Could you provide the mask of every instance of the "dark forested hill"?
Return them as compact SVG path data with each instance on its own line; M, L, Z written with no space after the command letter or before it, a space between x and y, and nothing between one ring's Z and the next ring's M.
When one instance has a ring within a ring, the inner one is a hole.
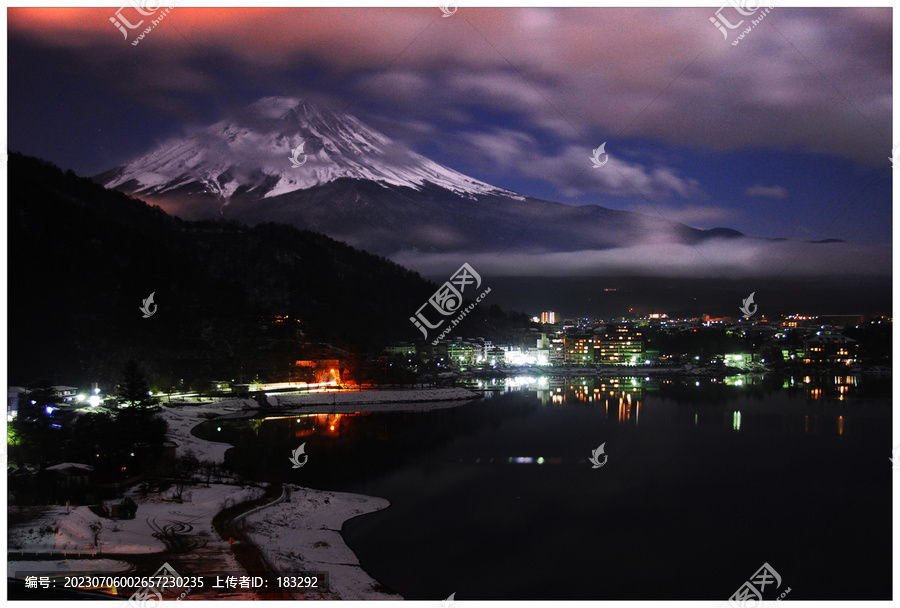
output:
M282 379L307 342L325 342L359 354L373 353L392 340L415 340L421 336L408 319L437 286L399 265L316 233L276 224L262 224L251 228L235 222L215 221L187 222L167 215L160 209L34 158L9 154L9 356L11 385L42 377L69 383L114 380L125 359L135 357L159 386L217 378ZM467 319L462 331L482 335L508 327L510 320L499 308L482 306ZM158 312L146 319L138 308L152 292Z

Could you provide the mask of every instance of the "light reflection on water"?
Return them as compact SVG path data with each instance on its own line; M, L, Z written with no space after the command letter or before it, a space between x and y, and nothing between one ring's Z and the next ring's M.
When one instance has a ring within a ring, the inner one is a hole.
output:
M637 431L645 426L689 426L695 428L717 428L732 433L780 432L840 436L856 433L858 420L885 415L883 411L867 410L859 394L867 380L854 375L821 377L797 376L782 378L763 375L741 375L719 378L575 377L533 376L480 380L474 383L494 388L483 391L484 404L519 396L541 409L566 411L573 407L589 408L592 417L611 427L631 428ZM279 422L279 439L308 440L324 445L358 441L360 435L380 442L396 440L399 432L390 416L365 412L319 412L274 416L241 422L258 433L262 425ZM534 464L543 457L542 463L553 464L570 460L553 454L524 454L520 453L469 458L463 460ZM422 420L414 413L406 413L413 427ZM220 435L215 439L233 441L229 436Z
M374 578L412 600L439 597L464 586L467 597L493 599L718 599L728 597L754 567L769 559L787 577L798 596L817 597L836 583L829 565L841 562L840 592L858 598L890 595L890 537L882 532L890 525L890 469L877 455L890 444L890 379L873 384L870 377L746 376L724 378L538 377L497 382L502 389L485 391L485 398L449 408L423 412L310 414L214 422L237 447L229 457L250 479L281 480L322 489L352 492L387 498L391 508L346 522L341 534ZM288 455L303 441L310 461L301 469L292 469ZM587 458L602 443L609 462L594 470ZM843 535L821 534L840 520ZM538 566L545 577L528 576Z
M809 376L793 376L775 379L757 374L744 374L717 378L675 378L568 376L521 376L472 381L463 384L477 391L482 390L485 400L498 399L501 395L514 394L534 396L542 407L569 407L573 405L601 406L607 420L620 425L639 426L643 415L646 422L654 423L656 412L646 410L648 397L654 409L672 402L679 406L693 408L688 414L676 416L676 421L689 423L696 427L714 425L740 432L764 419L770 423L773 416L779 416L788 428L801 428L804 434L831 433L841 435L848 431L842 411L832 406L848 404L857 394L861 379L858 375L826 376L815 379ZM285 420L294 418L297 423L291 434L297 438L314 436L337 437L352 424L355 417L371 415L366 412L320 413L267 417L266 420ZM746 402L747 395L762 396L780 395L776 403ZM709 406L732 402L741 404L724 412ZM813 413L807 412L808 406L817 404L824 406Z
M857 375L843 375L767 377L763 374L741 374L723 377L679 378L568 376L524 376L471 380L460 383L468 388L483 391L487 400L508 393L534 394L543 406L565 406L577 403L585 404L600 403L609 417L610 410L619 424L639 425L646 398L674 399L677 404L695 401L700 409L692 413L691 422L696 426L712 423L728 427L737 432L746 427L748 417L760 413L773 414L769 408L753 406L754 413L732 408L724 417L717 412L705 411L705 402L739 400L748 393L782 393L792 402L831 404L845 402L857 396L861 378ZM838 410L812 413L812 424L808 413L802 414L802 428L804 433L828 432L843 435L845 431L845 419ZM792 425L799 426L800 414L790 409L781 409L777 412L791 420Z

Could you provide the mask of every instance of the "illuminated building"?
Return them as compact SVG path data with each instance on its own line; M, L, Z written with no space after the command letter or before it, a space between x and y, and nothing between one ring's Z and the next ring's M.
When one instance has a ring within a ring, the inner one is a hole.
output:
M549 364L549 348L529 348L526 353L526 357L529 363L543 366Z
M593 334L580 334L572 333L565 336L564 342L565 362L570 363L592 364L594 361L594 338Z
M24 387L12 386L8 388L7 415L7 420L10 421L17 417L19 408L19 400L25 398L27 391Z
M409 342L395 342L384 348L382 352L387 355L391 355L404 356L408 355L415 356L417 353L417 347L415 343Z
M476 355L476 347L473 343L465 341L453 341L448 346L448 357L450 362L454 365L470 365L475 363ZM479 345L478 350L478 355L482 351Z
M541 312L541 324L556 324L556 313L552 311Z
M495 346L488 353L486 362L494 366L504 364L506 359L506 355L507 351L502 348Z
M724 355L722 360L727 367L743 367L752 362L753 358L751 353L730 353Z
M598 346L595 346L595 358L598 363L608 364L635 365L643 363L643 335L639 329L620 326L600 337Z
M76 397L77 387L65 386L61 385L51 386L54 396L57 398L69 402L73 401Z
M827 334L812 336L806 340L804 363L836 363L848 365L856 365L858 345L856 341L841 335L832 335Z
M565 342L563 337L559 336L555 336L549 339L549 363L552 365L561 365L565 363Z
M341 372L343 371L346 377L346 366L339 359L321 359L319 360L299 360L295 361L294 372L294 376L298 377L307 381L311 380L316 383L325 383L332 382L341 383Z

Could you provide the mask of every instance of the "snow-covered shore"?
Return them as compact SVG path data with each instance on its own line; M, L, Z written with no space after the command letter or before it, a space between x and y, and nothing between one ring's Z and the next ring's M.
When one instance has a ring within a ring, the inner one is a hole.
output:
M40 514L29 521L10 527L8 534L8 577L18 572L101 573L107 575L128 571L131 564L101 557L105 554L144 555L166 551L158 532L172 526L188 537L202 538L202 551L193 558L186 553L181 559L194 563L194 572L242 572L226 542L220 539L212 524L213 517L225 507L260 497L262 488L213 484L208 488L198 484L185 490L185 502L177 503L156 494L146 498L131 494L138 505L137 518L129 520L111 520L98 517L85 506L74 507L67 514L64 506L40 507ZM248 536L280 576L294 576L302 573L327 572L329 588L311 592L298 591L305 596L326 599L403 599L385 591L361 568L355 555L345 543L340 533L344 522L356 516L388 508L388 500L355 494L323 491L288 485L287 497L238 517L248 522ZM16 555L21 551L30 556L44 553L48 557L64 554L81 554L81 559L17 560ZM100 554L94 546L91 524L101 523Z
M233 446L226 443L214 442L201 439L191 434L191 430L198 425L216 416L234 413L259 408L259 404L249 399L238 399L215 403L182 405L176 407L162 406L160 415L168 424L167 438L177 444L177 452L180 457L190 450L200 461L206 460L219 464L224 463L224 453Z
M299 413L351 413L363 411L369 412L427 411L458 406L481 395L463 388L429 388L406 390L342 391L302 394L280 394L267 396L272 411ZM162 405L160 415L168 424L167 438L177 444L179 457L189 451L201 461L207 460L219 464L224 462L225 453L232 445L201 439L190 433L195 426L214 418L236 418L265 414L269 408L261 408L260 404L250 399L235 399L211 403L188 403L181 405Z
M290 497L258 508L238 518L247 521L249 538L281 575L290 576L303 572L328 572L328 590L317 594L328 599L366 599L399 600L403 598L385 590L361 568L355 555L345 543L340 533L344 522L357 516L387 508L390 502L381 498L289 486ZM137 519L113 521L99 518L85 506L74 507L67 515L62 507L45 507L38 517L8 530L8 546L13 556L18 548L28 553L95 552L90 525L100 522L103 526L100 536L101 550L122 554L142 554L162 552L166 545L153 535L166 525L180 522L189 523L192 534L203 533L210 539L207 549L222 554L220 558L233 565L232 571L240 571L225 543L222 547L212 524L212 517L228 505L257 498L262 489L213 484L208 488L199 485L190 487L184 492L191 497L183 503L176 503L159 496L142 497L132 494L138 505ZM302 408L303 412L329 411L420 411L458 406L481 395L460 388L411 390L317 393L305 395L279 395L269 400L280 409ZM167 438L176 443L179 457L190 451L198 460L222 463L229 444L203 440L191 434L192 429L203 422L218 417L232 417L261 411L258 403L247 398L213 403L193 403L161 407L160 415L168 424ZM115 570L114 566L97 560L79 560L78 569ZM52 561L31 562L53 569L67 569L66 561L51 567ZM22 562L10 562L10 568L20 568Z
M121 554L142 554L162 552L166 545L153 535L159 531L153 527L162 528L173 522L189 522L191 534L207 533L211 539L218 538L212 524L212 517L225 507L258 497L262 492L262 488L213 484L208 488L201 485L189 487L184 493L185 502L179 503L156 494L145 498L131 494L138 506L136 518L128 520L112 520L99 517L86 506L73 507L67 514L65 507L53 506L42 508L37 518L8 529L8 551L13 557L18 550L28 553L95 553L90 525L98 523L103 525L99 536L100 551Z
M327 592L307 593L311 597L319 596L330 599L369 599L398 600L402 597L381 591L378 584L361 568L355 555L344 542L340 532L344 522L356 516L387 508L390 504L384 499L355 494L323 491L287 485L290 503L283 499L256 509L237 518L246 521L249 526L248 537L280 575L291 576L303 572L328 572L329 586ZM169 424L168 438L177 443L179 456L189 448L199 460L210 460L221 463L229 444L205 441L191 434L191 428L211 418L210 414L231 417L257 409L260 405L251 400L235 400L217 403L179 406L175 408L162 407L162 415ZM431 409L461 405L460 399L468 399L476 394L460 389L438 389L443 399L452 398L456 401L441 401L394 403L396 407L412 409ZM312 409L324 408L335 412L332 397L337 397L339 402L358 400L367 393L339 393L290 396L328 398ZM396 398L395 393L403 393L421 400L423 392L433 396L433 391L379 391L386 398ZM237 502L252 498L243 496L232 486L219 486L231 489ZM203 488L192 488L194 502L203 499ZM143 541L153 544L153 550L161 550L161 543L152 537ZM149 515L140 501L138 516ZM384 402L373 406L388 409L391 403ZM182 517L191 515L180 505L179 511ZM358 412L360 407L348 403L345 407ZM219 509L212 509L208 516L209 521ZM138 546L134 538L129 538L130 546ZM86 522L82 527L82 535L88 530Z
M250 526L248 534L254 544L264 552L267 560L282 576L294 576L302 573L323 572L328 573L328 591L323 593L324 599L363 600L401 600L401 596L385 592L360 566L356 556L345 543L340 532L344 522L356 516L388 508L388 500L355 494L321 491L295 486L286 486L290 492L290 499L274 503L247 515L246 520Z
M271 405L281 408L290 407L320 405L391 405L405 403L417 403L448 402L460 400L469 400L480 398L479 394L463 388L431 388L427 389L351 391L323 393L269 395L268 400ZM367 411L383 411L379 408L367 408ZM423 405L421 409L435 409Z

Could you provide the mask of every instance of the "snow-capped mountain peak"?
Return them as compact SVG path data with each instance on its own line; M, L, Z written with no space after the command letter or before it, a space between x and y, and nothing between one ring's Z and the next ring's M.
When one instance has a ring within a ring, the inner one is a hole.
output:
M227 200L238 190L256 198L268 198L321 185L342 178L369 180L385 186L404 186L416 189L432 184L467 198L488 194L521 197L514 193L474 179L434 162L367 126L351 115L338 113L298 97L265 97L233 116L207 127L194 130L185 137L166 142L147 154L102 176L106 187L120 187L138 195L163 195L182 189L201 190Z

